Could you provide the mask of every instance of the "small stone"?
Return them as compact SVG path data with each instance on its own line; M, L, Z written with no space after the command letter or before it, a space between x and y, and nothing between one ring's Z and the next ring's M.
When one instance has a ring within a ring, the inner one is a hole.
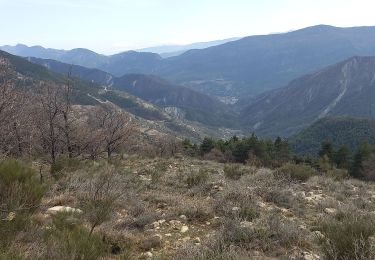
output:
M166 222L166 220L164 219L159 220L158 222L160 225Z
M303 252L300 254L300 258L298 259L305 260L316 260L320 259L320 257L309 252Z
M160 234L156 234L155 236L154 234L154 237L160 239L160 240L164 237Z
M338 211L336 209L332 208L325 208L324 211L326 213L332 215L336 213Z
M180 231L181 233L185 233L189 230L188 226L184 226L186 225L182 226Z
M232 211L239 211L241 209L238 207L234 207L233 206Z
M187 217L184 215L180 215L180 219L185 220L187 220Z
M208 225L212 224L211 223L207 221L205 224Z
M182 224L181 221L175 220L170 220L169 223L172 228L176 230L179 230Z
M188 235L187 237L185 237L181 240L186 243L187 242L191 239Z
M167 233L166 235L165 233L165 237L172 237L172 234L171 233Z
M155 222L154 222L151 224L153 227L155 229L160 227L160 223L157 221Z
M154 255L150 252L148 252L144 253L145 256L149 258L152 258L153 256Z
M253 227L253 223L248 221L242 221L240 224L241 227L245 228L249 228Z
M6 221L10 221L14 220L15 216L16 218L16 213L14 212L10 212L4 220Z
M320 231L314 231L313 234L317 237L315 238L322 239L325 237Z
M200 244L201 243L201 239L199 237L195 237L193 241L195 244Z

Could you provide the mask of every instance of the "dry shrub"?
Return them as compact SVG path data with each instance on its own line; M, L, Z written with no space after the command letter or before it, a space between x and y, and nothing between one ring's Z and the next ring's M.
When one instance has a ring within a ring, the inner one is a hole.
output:
M224 166L224 173L225 177L230 179L237 180L241 178L246 172L240 165L236 164L229 164Z
M189 188L206 183L209 177L209 172L205 169L201 169L198 171L193 171L188 174L186 178L186 184L187 184Z
M202 246L197 246L190 244L185 245L185 246L178 250L172 259L179 260L244 260L253 259L253 257L250 253L243 249L235 247L226 246L222 239L218 238L217 240L211 239L204 242Z
M177 209L177 215L184 215L186 216L188 221L200 222L204 222L214 217L214 213L212 208L210 204L208 202L198 198L197 199L181 201L180 204Z
M215 161L220 163L224 163L228 161L227 157L218 149L217 148L213 148L210 152L204 155L203 158L204 160L208 160Z
M373 154L366 160L362 163L362 175L365 180L370 181L375 181L375 155Z
M318 172L313 168L307 165L299 164L286 163L275 172L278 175L283 175L283 174L291 178L292 180L301 181L303 182L308 180L309 178L313 176L318 175Z
M301 230L293 222L280 218L277 214L272 214L266 218L257 220L252 227L243 227L238 220L228 218L224 220L223 227L220 235L227 246L237 246L249 250L259 250L265 252L275 252L279 249L284 248L303 247L310 246L306 238L306 234Z
M220 198L215 201L215 212L219 215L227 217L235 218L246 221L252 221L260 216L260 209L256 202L256 198L248 189L244 189L233 187L234 188L224 193ZM236 210L232 209L236 208Z
M373 255L374 243L371 239L375 234L375 218L371 215L360 215L360 213L348 212L340 212L335 217L324 220L321 224L319 229L324 236L319 239L324 253L327 259L336 259L340 260L353 259L372 259Z

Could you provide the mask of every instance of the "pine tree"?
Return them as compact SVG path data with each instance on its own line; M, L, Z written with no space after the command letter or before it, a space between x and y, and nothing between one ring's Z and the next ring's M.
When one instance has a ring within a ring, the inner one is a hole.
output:
M349 148L347 146L343 145L335 152L333 160L337 168L342 169L348 169L350 165L350 157L351 157Z
M350 171L350 175L353 177L358 178L363 178L363 172L362 174L363 167L362 165L364 161L366 161L369 157L374 151L374 147L367 142L364 142L359 145L356 154L355 152L353 163Z
M326 155L332 162L333 159L334 151L332 143L330 140L327 140L323 142L321 146L321 150L319 152L319 157L322 157Z
M214 147L215 145L215 141L213 139L206 137L205 137L202 142L200 146L200 151L202 156L203 155L210 152Z

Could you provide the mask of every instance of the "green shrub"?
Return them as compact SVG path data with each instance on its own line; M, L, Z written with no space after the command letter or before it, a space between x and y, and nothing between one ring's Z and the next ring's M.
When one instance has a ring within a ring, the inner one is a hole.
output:
M2 212L21 211L28 211L34 209L39 203L44 193L44 188L41 184L35 173L31 168L26 166L18 161L14 160L7 160L0 163L0 203Z
M14 215L14 219L9 218L10 217L2 218L0 220L0 232L1 236L0 243L0 250L3 249L7 249L11 243L12 243L19 232L24 231L28 227L31 222L30 215L26 213L20 213ZM15 214L10 212L9 217L11 214ZM9 220L5 220L8 218Z
M241 248L226 246L220 237L215 240L212 239L202 244L202 246L198 247L191 245L190 247L189 245L182 248L177 251L176 256L172 259L187 260L239 260L252 259L254 258L252 253L245 250Z
M209 175L206 169L201 169L197 172L192 172L187 176L186 181L187 184L189 188L206 183L206 182L208 179Z
M326 173L326 175L336 180L343 180L349 178L349 174L347 170L343 169L334 169L336 168L329 170Z
M320 230L324 236L320 237L320 240L324 254L326 255L327 259L336 259L340 260L349 259L370 259L371 251L371 237L375 235L375 221L373 216L367 215L362 216L351 213L340 213L335 218L324 221L320 226Z
M284 175L282 174L289 176L292 180L301 181L306 181L311 177L319 174L318 173L314 168L313 168L307 165L299 164L286 163L276 171L277 176L278 175Z
M62 213L58 213L53 219L52 226L45 231L45 241L47 245L47 251L44 259L61 259L65 260L76 259L99 259L109 253L109 246L103 240L101 236L94 234L90 236L89 231L81 225L80 220L73 214L64 212Z
M15 260L22 260L26 258L17 252L13 252L7 251L1 252L0 250L0 260L10 260L8 259Z
M214 217L214 214L212 208L205 205L203 205L196 203L196 205L191 205L182 203L182 204L177 211L178 215L185 215L189 221L193 221L204 222Z
M240 165L233 164L231 165L225 165L224 168L224 173L225 177L231 179L236 180L240 179L242 175L244 175L245 172L244 169L241 168Z
M55 176L63 171L74 171L80 168L80 162L78 159L66 157L67 156L61 156L63 157L59 157L53 165L52 165L50 170L53 175Z
M225 219L221 233L224 243L228 246L234 245L248 250L275 251L276 248L280 247L289 248L298 247L302 248L308 245L304 233L293 223L282 219L274 214L265 219L259 220L251 227L243 227L236 219Z
M238 213L239 214L239 218L246 221L252 221L260 216L259 211L259 209L253 205L250 204L250 203L247 205L243 205L240 209Z
M6 247L20 231L24 230L31 221L30 219L30 215L38 206L45 190L34 171L29 167L15 160L7 160L0 162L0 234L2 235L2 239L0 239L0 249Z

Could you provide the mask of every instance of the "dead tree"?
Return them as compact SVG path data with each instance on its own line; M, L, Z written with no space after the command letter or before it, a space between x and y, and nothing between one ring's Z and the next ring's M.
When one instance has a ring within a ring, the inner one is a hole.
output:
M38 89L37 97L36 98L40 105L37 110L39 112L35 115L37 123L37 127L39 130L42 145L49 155L51 163L54 164L56 161L58 150L58 146L60 138L60 122L61 118L60 114L61 100L61 95L59 87L51 83L45 83L43 82L39 84Z
M112 106L108 105L101 105L96 108L95 115L95 119L98 130L99 128L101 139L102 137L105 152L107 153L107 157L111 159L113 152L117 151L128 142L134 135L136 130L135 125L130 117L126 115L120 110Z
M60 129L63 134L64 138L63 142L64 142L69 158L73 158L73 143L72 141L73 129L72 129L74 124L72 114L72 106L71 102L72 88L71 71L70 73L69 71L66 85L62 86L61 96L61 104L59 108L58 109L62 116L62 122L60 126Z

